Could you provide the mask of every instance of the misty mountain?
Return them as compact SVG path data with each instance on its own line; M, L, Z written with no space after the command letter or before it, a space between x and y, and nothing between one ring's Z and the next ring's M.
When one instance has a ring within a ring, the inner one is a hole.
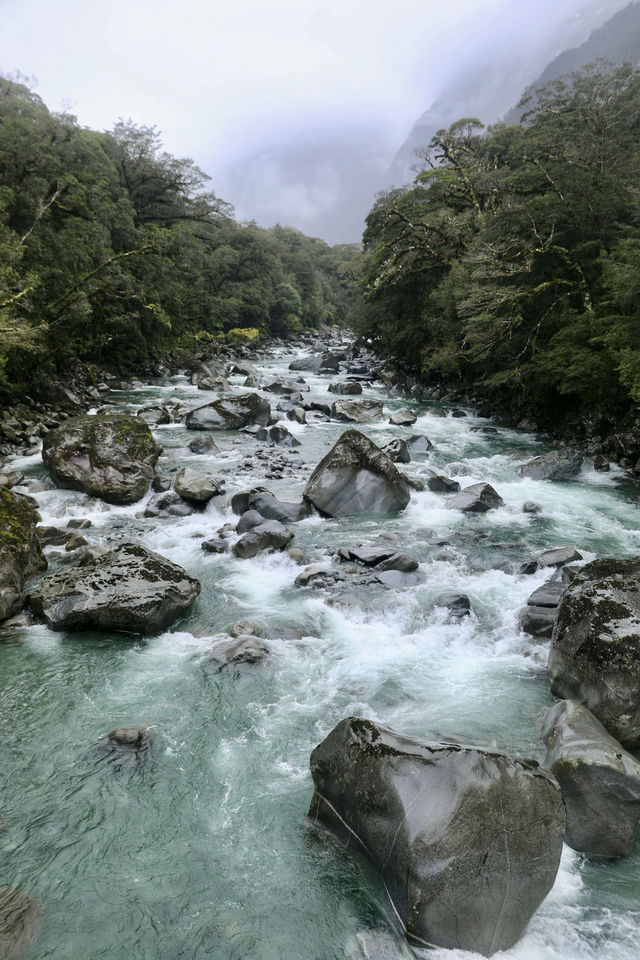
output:
M527 51L522 42L513 44L507 55L503 52L485 48L454 77L425 113L417 120L395 157L388 175L388 185L398 185L412 180L414 168L418 162L416 151L427 146L436 132L463 117L476 117L486 124L493 123L505 116L520 99L523 91L532 85L553 77L548 73L556 63L561 67L553 76L572 70L601 56L619 60L614 54L617 31L624 29L625 17L607 33L607 42L589 44L604 23L611 23L617 15L626 13L636 19L638 8L635 2L626 7L628 0L592 0L559 25L551 22L541 30ZM512 122L518 122L520 116L509 114ZM577 52L584 48L585 59ZM622 47L622 36L617 44ZM595 52L602 47L604 53Z
M633 2L612 17L601 27L593 32L585 42L577 47L566 50L552 61L528 89L528 94L562 76L573 72L586 65L602 59L615 64L629 62L636 68L640 63L640 3ZM518 106L514 106L504 117L506 123L518 123L522 112Z

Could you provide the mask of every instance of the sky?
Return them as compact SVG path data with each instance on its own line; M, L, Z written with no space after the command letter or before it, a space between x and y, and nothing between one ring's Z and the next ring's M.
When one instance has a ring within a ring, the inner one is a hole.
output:
M341 225L340 218L350 196L369 206L376 189L385 186L384 173L416 119L479 48L498 51L531 50L541 35L591 0L279 0L29 0L0 0L0 71L34 78L35 88L50 109L72 112L84 126L109 130L120 116L160 128L166 149L179 156L191 156L212 178L213 190L236 206L239 217L268 224L279 221L337 240L355 240L353 218ZM600 5L622 6L624 0L599 0Z

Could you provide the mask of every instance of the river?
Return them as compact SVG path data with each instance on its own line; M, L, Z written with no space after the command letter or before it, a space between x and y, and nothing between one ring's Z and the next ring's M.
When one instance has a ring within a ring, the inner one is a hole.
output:
M489 481L504 499L506 507L471 517L448 508L446 495L413 491L409 508L393 518L328 520L313 516L290 527L309 562L325 562L337 548L391 535L420 562L425 582L401 592L379 586L347 586L339 593L293 586L302 568L284 553L244 560L202 552L201 541L233 518L228 497L212 499L205 512L182 518L143 519L144 502L116 508L73 492L46 488L35 493L44 524L64 527L73 516L92 520L85 534L92 545L132 538L182 565L202 582L202 592L190 613L173 630L151 639L56 633L40 625L13 630L0 647L1 881L21 888L43 906L43 922L24 960L299 960L343 960L347 943L359 930L391 930L390 909L372 871L309 828L305 818L312 790L308 755L341 718L352 715L370 717L399 731L429 739L453 736L542 760L537 724L551 698L545 670L548 643L518 633L517 615L530 593L554 573L548 568L530 576L511 576L495 569L506 560L526 560L555 545L575 545L586 558L640 554L637 503L619 468L597 474L587 462L576 481L556 483L519 479L515 466L547 448L530 435L500 427L495 435L471 430L489 422L390 394L379 383L363 393L384 401L384 418L361 429L378 443L419 432L431 438L433 449L400 469L415 477L427 466L467 483ZM566 848L556 883L518 944L500 957L518 960L631 960L640 943L640 846L638 841L631 858L596 864ZM164 450L157 471L188 465L225 479L228 493L264 484L282 499L299 499L306 477L346 427L332 423L286 424L302 443L282 479L265 479L265 465L252 454L266 447L233 432L214 435L220 451L196 457L185 446L196 435L177 423L153 429ZM302 639L268 641L273 653L263 664L213 674L202 662L214 636L242 617L264 628L284 626L300 629ZM157 727L154 749L138 763L96 751L98 737L118 725L151 722ZM196 407L212 397L178 376L112 395L126 411L174 398ZM455 622L433 603L442 592L467 593L473 615ZM260 365L270 374L288 376L292 351L278 348ZM304 374L312 398L330 403L329 375ZM13 459L9 466L42 481L47 474L37 457ZM387 421L393 410L409 406L419 417L413 428L391 427ZM432 960L461 960L475 955L437 949L424 955ZM525 500L541 504L538 516L521 512Z

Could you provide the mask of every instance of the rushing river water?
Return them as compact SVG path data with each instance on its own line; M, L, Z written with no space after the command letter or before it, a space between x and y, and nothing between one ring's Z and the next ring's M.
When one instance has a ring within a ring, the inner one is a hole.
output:
M43 906L43 920L25 959L86 960L343 960L347 943L357 931L392 929L389 905L369 868L308 828L305 818L312 791L308 754L344 716L361 715L422 738L461 737L541 760L538 719L552 701L546 677L547 644L517 632L517 615L530 593L554 573L548 568L532 576L510 576L495 569L506 560L526 560L555 545L574 545L588 558L640 554L637 506L619 473L598 474L587 465L576 482L555 483L518 479L515 466L545 448L529 435L501 428L496 435L471 431L488 421L440 415L443 411L365 386L364 395L385 400L384 418L362 428L376 443L418 432L429 436L434 448L401 469L418 478L426 465L468 483L488 480L504 499L506 507L471 517L448 508L446 495L414 491L407 511L393 518L308 519L290 527L309 562L324 562L337 548L396 534L405 550L420 560L425 582L400 593L378 585L345 587L338 595L293 585L301 569L284 553L247 560L203 553L200 542L233 518L227 496L212 500L205 511L186 518L143 519L144 503L116 508L73 492L45 488L36 494L44 524L65 526L71 517L88 517L90 544L131 538L179 563L202 582L202 592L188 616L171 631L150 639L56 633L41 625L3 632L10 644L0 645L0 775L2 781L0 882L21 888ZM640 842L629 859L595 864L566 848L556 883L516 947L499 956L515 960L632 960L640 943ZM286 424L302 442L284 479L265 480L265 462L248 456L265 447L235 433L215 434L218 453L194 457L185 445L197 435L174 423L153 431L165 448L157 472L188 465L226 479L228 493L264 484L282 499L298 499L308 474L344 430L344 424ZM303 639L269 641L273 654L261 665L213 674L201 662L215 636L241 617L265 627L287 626L300 629ZM96 752L95 741L114 726L149 721L158 727L154 749L138 763ZM212 398L181 377L113 396L124 410L176 398L195 407ZM470 596L473 616L454 622L433 600L452 590ZM409 430L388 425L389 413L408 404L419 417ZM327 402L330 376L304 374L313 398ZM280 351L262 365L269 373L286 374L291 355ZM38 456L11 462L35 478L47 477ZM436 949L425 957L460 960L473 954ZM542 505L539 516L521 512L528 499Z

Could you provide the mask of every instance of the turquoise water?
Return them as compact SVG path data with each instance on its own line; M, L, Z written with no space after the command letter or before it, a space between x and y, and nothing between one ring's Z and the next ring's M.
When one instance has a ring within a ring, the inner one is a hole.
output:
M362 428L377 442L418 432L428 435L435 448L405 467L415 477L426 465L458 477L462 485L488 479L505 499L505 508L471 519L449 509L442 495L413 492L409 508L398 518L328 521L313 517L291 527L310 562L328 563L333 550L391 533L420 561L425 582L406 591L347 585L338 595L292 585L301 568L283 554L246 560L203 553L199 543L232 518L228 496L214 500L205 512L184 519L143 519L144 502L127 508L110 507L76 492L49 490L36 493L44 523L64 526L71 517L90 517L90 543L134 539L178 562L202 581L202 593L189 615L168 632L145 640L52 632L42 625L5 632L0 651L1 882L21 888L42 905L43 919L25 960L214 958L218 960L344 960L346 945L358 930L391 928L390 910L371 870L309 827L305 819L312 788L307 759L314 746L346 715L366 715L408 734L478 739L515 753L542 758L536 727L551 699L545 674L546 644L517 633L517 614L531 592L552 573L512 578L494 568L507 559L526 559L549 547L573 543L586 557L640 553L637 507L616 472L598 475L589 467L572 483L555 484L517 479L515 465L544 448L531 436L502 428L497 436L472 433L471 427L487 421L436 416L432 408L364 388L385 402L384 420ZM518 945L503 955L511 960L626 960L636 956L640 929L640 845L631 858L597 865L566 849L556 884ZM176 424L154 430L165 449L158 471L187 464L226 478L228 493L262 483L284 499L298 497L311 470L345 428L336 423L289 427L302 442L290 476L266 482L260 460L243 465L259 445L233 434L215 435L220 450L211 457L193 457L185 446L195 436ZM269 641L272 656L256 667L213 674L202 663L213 637L242 616L264 627L291 626L303 632L300 641ZM94 744L111 728L138 721L156 725L155 746L141 761L101 753ZM174 397L194 407L212 398L180 377L113 397L125 410ZM451 624L433 601L449 591L463 591L471 597L473 616ZM386 422L391 411L409 405L420 415L413 429L393 428ZM331 402L327 377L305 375L313 398ZM39 479L47 475L36 457L12 463ZM292 358L282 352L265 363L270 372L283 372ZM524 500L535 500L544 508L538 517L521 513ZM473 956L444 950L429 953L434 958ZM468 528L489 534L483 541L469 537Z

